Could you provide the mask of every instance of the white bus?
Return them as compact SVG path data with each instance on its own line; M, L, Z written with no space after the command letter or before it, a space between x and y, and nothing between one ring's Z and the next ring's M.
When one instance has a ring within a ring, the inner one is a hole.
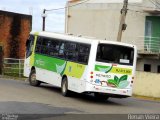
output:
M135 75L136 65L137 51L136 46L128 44L117 42L113 42L105 40L100 40L78 37L62 34L46 32L37 32L35 33L31 32L26 44L26 56L24 66L24 76L29 78L30 85L35 86L39 86L41 82L51 84L55 86L61 87L62 95L67 96L71 91L79 93L94 93L94 96L98 98L104 98L106 99L110 97L123 98L132 96L132 88L133 82Z

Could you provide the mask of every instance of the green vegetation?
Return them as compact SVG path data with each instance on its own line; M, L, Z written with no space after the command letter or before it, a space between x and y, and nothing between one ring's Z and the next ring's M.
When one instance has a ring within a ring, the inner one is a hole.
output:
M23 77L23 64L20 65L20 67L18 63L16 64L6 64L3 69L3 75L5 75L15 77Z

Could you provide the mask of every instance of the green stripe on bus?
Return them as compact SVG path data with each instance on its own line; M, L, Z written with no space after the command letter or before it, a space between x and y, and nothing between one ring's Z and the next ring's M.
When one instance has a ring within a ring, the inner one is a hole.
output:
M119 74L132 75L132 69L126 68L117 67L113 66L112 68L112 66L108 66L96 65L95 67L95 71L103 72L108 73L114 73Z
M68 62L66 61L61 59L50 57L38 54L35 54L35 60L34 65L39 68L54 72L55 72L61 75L61 76L65 74L65 75L77 78L81 78L85 70L86 65L78 64L80 63Z
M124 68L117 67L113 67L111 71L109 72L119 74L132 75L132 69Z
M62 73L64 70L66 65L66 61L64 60L63 60L56 58L46 56L38 54L35 54L35 62L34 63L36 67L44 69L51 71L56 72L59 74L63 74Z

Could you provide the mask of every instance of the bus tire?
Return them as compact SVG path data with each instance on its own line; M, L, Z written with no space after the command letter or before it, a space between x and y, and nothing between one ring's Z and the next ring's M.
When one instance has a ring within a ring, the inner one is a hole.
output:
M108 100L109 98L110 97L105 94L98 93L94 93L94 98L95 96L96 100Z
M68 82L67 77L65 77L62 79L61 86L61 92L63 96L68 97L70 92L68 89Z
M33 68L33 70L31 70L31 72L29 76L29 82L31 86L38 86L42 83L40 81L36 80L36 72Z

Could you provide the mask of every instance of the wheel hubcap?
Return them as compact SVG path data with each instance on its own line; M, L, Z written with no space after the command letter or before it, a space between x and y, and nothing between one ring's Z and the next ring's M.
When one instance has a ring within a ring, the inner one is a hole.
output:
M63 93L67 92L66 91L66 82L64 82L62 88Z
M32 74L31 78L31 82L35 83L36 81L36 74Z

